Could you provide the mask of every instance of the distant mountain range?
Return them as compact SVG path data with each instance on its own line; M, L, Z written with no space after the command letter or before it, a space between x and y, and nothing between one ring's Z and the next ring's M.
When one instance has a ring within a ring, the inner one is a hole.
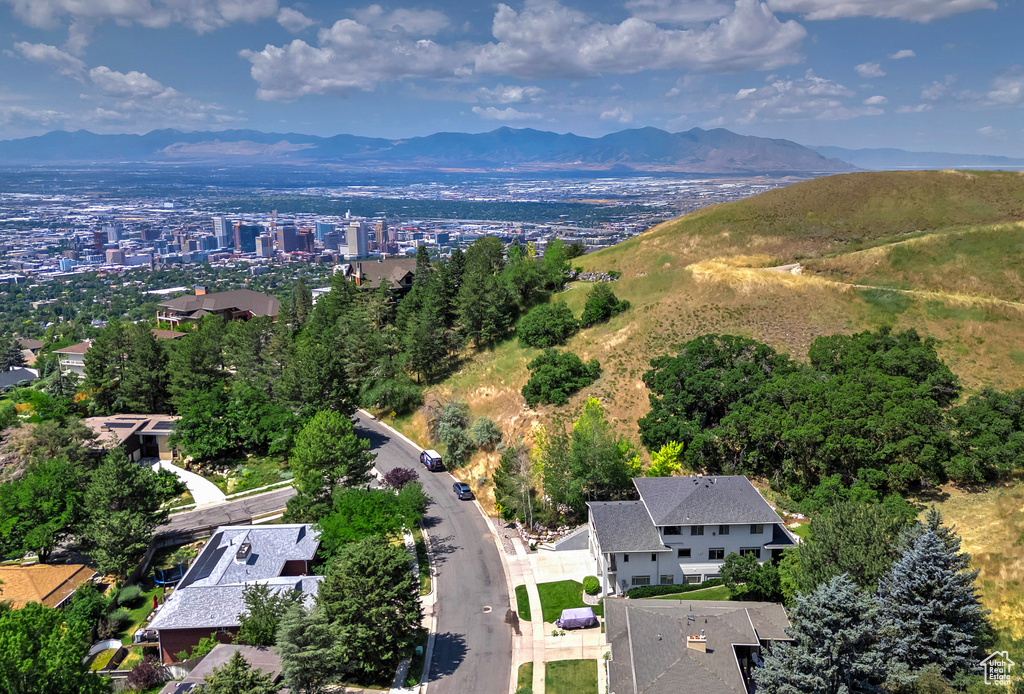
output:
M1024 159L993 155L979 155L936 152L915 152L892 148L862 149L855 150L829 146L813 146L812 149L825 157L836 158L862 169L878 170L915 169L977 168L1010 169L1024 168Z
M342 135L327 138L293 133L266 133L250 130L207 132L154 131L144 135L100 135L85 131L59 131L24 139L0 141L0 164L23 164L165 162L340 164L349 167L383 170L564 171L680 172L703 173L835 173L852 171L855 167L841 160L828 157L792 141L739 135L724 129L705 130L698 128L673 134L656 128L629 129L596 138L534 130L503 127L486 133L439 133L428 136L396 140Z

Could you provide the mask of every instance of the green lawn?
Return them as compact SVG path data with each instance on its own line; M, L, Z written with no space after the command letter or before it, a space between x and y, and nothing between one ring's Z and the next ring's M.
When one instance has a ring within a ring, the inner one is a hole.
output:
M673 600L731 600L729 589L725 586L716 586L710 588L688 592L655 597L654 599Z
M421 529L417 525L412 532L415 542L415 547L419 571L420 585L420 594L423 595L429 594L431 590L431 578L428 553Z
M579 581L567 580L562 581L538 584L544 622L552 623L561 616L564 609L588 606L582 601L582 585ZM593 607L594 615L603 616L603 606L599 604Z
M206 477L226 494L234 494L285 481L291 478L287 460L279 457L253 457L225 463L222 467L231 469L227 476L213 475Z
M133 635L135 631L146 619L152 610L153 600L154 595L159 600L162 593L162 588L156 585L146 588L144 592L137 603L130 611L127 626L121 631L122 643L127 646L131 644Z
M532 614L527 589L525 585L518 585L515 589L518 616L521 621L528 622L532 621Z
M810 537L810 523L801 523L798 527L794 528L789 528L789 530L799 537L804 540L808 540Z
M110 660L117 651L117 649L107 649L96 654L89 663L89 669L92 671L96 671L100 670L108 664Z
M589 660L568 660L548 662L545 667L545 694L597 694L598 690L597 679L597 671L598 663L594 658Z
M532 687L534 666L534 662L528 662L520 665L518 669L517 685L516 694L526 694L526 692L532 692Z

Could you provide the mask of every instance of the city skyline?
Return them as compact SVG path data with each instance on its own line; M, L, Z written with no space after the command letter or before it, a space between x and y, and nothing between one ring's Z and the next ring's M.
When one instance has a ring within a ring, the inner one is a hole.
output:
M653 0L601 3L537 0L491 5L452 2L337 7L322 3L281 4L276 1L203 0L185 5L171 0L136 3L0 0L0 21L8 29L0 47L0 140L62 129L137 133L165 127L192 130L250 128L267 131L407 137L447 130L482 132L504 125L595 136L631 127L653 126L672 131L721 126L743 134L793 139L803 144L931 150L1024 156L1019 116L1024 100L1024 74L1008 49L1024 16L1021 6L987 0L851 0L693 1Z

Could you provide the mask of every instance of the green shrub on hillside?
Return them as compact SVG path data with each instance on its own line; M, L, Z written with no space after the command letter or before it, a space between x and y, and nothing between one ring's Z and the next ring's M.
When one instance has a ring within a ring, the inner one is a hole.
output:
M582 327L587 328L597 323L606 321L631 307L630 302L617 299L608 283L597 283L591 288L580 321Z
M570 396L594 382L599 377L601 369L597 360L593 359L585 364L576 354L569 352L559 352L549 348L527 365L532 375L521 392L530 407L541 403L559 405L566 405Z
M543 349L563 344L579 330L580 324L575 318L571 310L565 303L558 303L541 305L534 308L522 319L517 329L517 333L520 345Z

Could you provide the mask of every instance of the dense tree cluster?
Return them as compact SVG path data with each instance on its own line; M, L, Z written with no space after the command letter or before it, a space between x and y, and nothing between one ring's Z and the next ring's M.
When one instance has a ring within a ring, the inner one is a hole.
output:
M951 681L962 686L973 676L989 642L989 632L974 584L977 572L968 570L969 557L960 551L960 539L950 528L943 526L941 516L932 509L923 523L901 521L894 538L891 523L872 540L886 544L886 551L862 562L857 555L865 549L864 537L847 542L835 535L813 535L807 543L788 551L800 557L797 562L783 560L777 573L798 570L801 589L790 612L792 644L775 645L753 675L759 690L771 694L810 692L829 694L888 691L920 691L932 678L940 690L949 690ZM770 562L759 569L736 555L730 555L722 572L726 581L753 580L744 587L750 594L759 591L758 573L770 573ZM807 576L818 557L836 558L826 570ZM848 507L831 520L836 527L851 520ZM870 531L868 519L860 518L855 532L862 536ZM885 522L881 514L871 520Z
M876 332L820 337L811 346L808 363L802 365L753 340L733 336L705 335L686 343L677 357L655 358L643 379L651 390L651 411L639 421L642 442L652 451L673 440L684 444L683 460L691 469L764 475L779 489L811 511L836 498L877 500L922 482L979 482L1003 471L1024 468L1024 432L1019 393L986 391L954 407L960 389L956 378L936 354L934 339L923 339L912 330L896 334L884 327Z
M529 363L530 378L522 388L521 393L529 406L543 404L566 405L569 397L594 382L600 376L601 370L598 361L594 358L585 363L573 352L546 349Z
M532 309L521 319L517 329L517 334L520 345L534 348L543 349L563 344L579 330L580 326L569 307L564 302L558 302L551 304L542 304Z
M607 321L630 308L630 302L618 299L613 292L609 284L599 282L593 286L588 295L580 321L581 327L586 328L598 323Z

